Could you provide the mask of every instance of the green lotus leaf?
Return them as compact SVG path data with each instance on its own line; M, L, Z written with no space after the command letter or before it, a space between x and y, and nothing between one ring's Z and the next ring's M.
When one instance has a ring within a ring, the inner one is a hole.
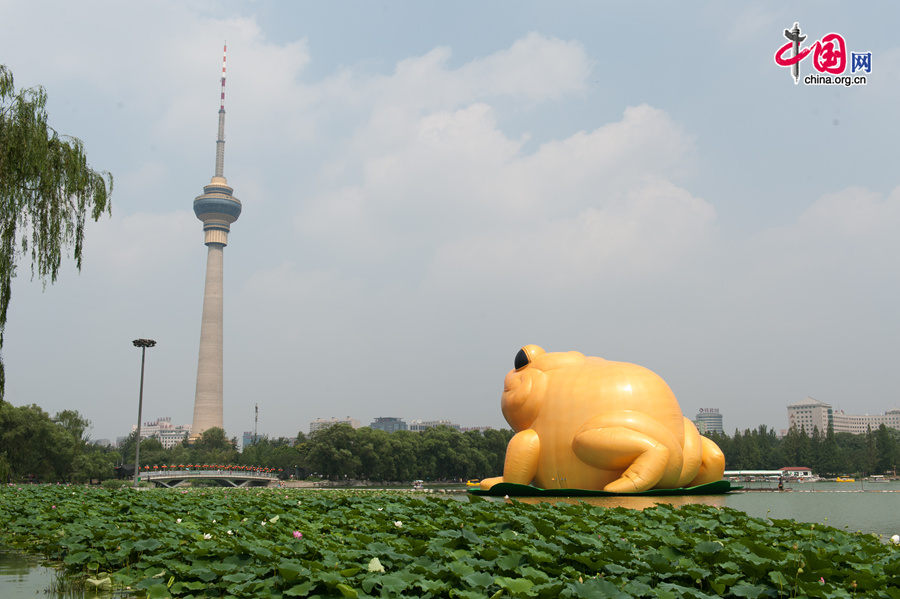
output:
M86 582L97 588L103 587L107 588L112 586L112 582L111 578L107 576L107 577L97 579L93 578L87 578Z
M202 567L200 568L196 568L189 571L189 575L194 578L198 578L206 582L209 582L217 578L217 574L208 568Z
M379 582L383 590L392 593L399 593L408 587L408 583L402 578L394 574L381 575Z
M745 597L749 599L755 599L766 594L766 587L759 585L754 585L746 583L742 583L731 587L730 592L737 597Z
M534 582L525 578L510 578L499 576L494 578L494 583L502 588L507 590L514 595L525 593L534 586Z
M67 555L63 561L66 565L81 564L86 563L91 557L90 552L84 551L81 551Z
M299 563L295 562L282 562L277 565L277 570L279 574L284 580L289 582L295 580L302 573L309 573L308 569Z
M159 583L151 586L146 589L147 597L149 599L165 599L171 597L169 589L165 584Z
M719 553L724 548L723 544L717 541L705 541L695 545L694 550L697 553L703 555L713 555Z
M570 583L567 588L571 595L578 598L588 599L605 598L603 599L612 598L629 597L622 592L611 582L604 580L591 579L587 580L582 583Z
M149 538L147 539L143 539L138 541L133 545L133 549L137 551L152 551L158 548L162 545L157 539L153 538Z
M307 596L312 589L315 588L315 584L309 580L304 582L296 585L284 591L284 595L296 597L303 597Z
M472 566L459 561L455 561L448 564L447 569L451 571L457 578L464 578L469 575L475 572L475 570Z
M494 583L494 577L489 574L482 572L474 572L468 575L463 578L463 581L473 587L480 588L485 588Z

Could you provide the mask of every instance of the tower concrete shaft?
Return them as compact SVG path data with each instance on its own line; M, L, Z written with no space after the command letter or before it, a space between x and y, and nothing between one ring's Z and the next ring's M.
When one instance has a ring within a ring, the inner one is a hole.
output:
M195 399L191 439L197 439L204 431L214 427L223 428L223 297L223 266L224 248L227 244L230 225L238 219L242 210L241 202L236 198L224 175L224 133L225 111L224 107L225 61L223 52L223 61L221 103L219 111L215 169L211 182L204 187L204 193L194 199L193 207L196 215L204 224L204 243L208 248Z
M192 430L192 436L197 436L204 431L213 427L224 428L223 423L223 267L224 243L207 243L208 250L203 305L196 388Z

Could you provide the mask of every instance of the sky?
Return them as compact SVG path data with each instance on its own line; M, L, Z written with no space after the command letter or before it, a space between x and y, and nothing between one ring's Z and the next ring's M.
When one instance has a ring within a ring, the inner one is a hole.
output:
M52 127L84 142L91 167L113 174L112 215L86 227L83 270L68 262L53 286L29 277L28 260L20 258L2 351L7 373L6 398L16 405L38 404L50 414L74 408L91 421L93 439L125 436L137 419L141 353L130 342L144 336L158 341L147 354L142 419L191 424L207 249L191 203L213 176L222 44L228 43L225 176L244 206L224 253L224 423L230 437L253 429L254 405L259 405L259 434L293 436L319 417L447 419L465 426L506 426L499 408L502 381L520 347L527 344L641 364L665 378L688 417L702 408L719 408L726 429L787 428L786 406L810 396L856 415L899 408L900 178L896 165L900 123L900 8L890 2L848 3L478 2L32 2L0 0L0 63L12 69L17 87L44 86ZM848 52L872 53L865 85L810 85L814 56L802 60L800 84L773 58L796 20L809 46L830 33L842 35Z

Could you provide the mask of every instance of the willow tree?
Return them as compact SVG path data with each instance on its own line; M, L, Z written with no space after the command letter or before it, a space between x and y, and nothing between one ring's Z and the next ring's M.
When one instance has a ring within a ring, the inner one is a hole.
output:
M85 221L88 214L95 222L104 212L110 212L109 194L112 190L112 177L108 173L95 171L88 166L82 142L76 138L59 135L48 123L45 91L40 87L16 91L12 74L5 66L0 65L0 350L3 345L3 336L11 294L11 283L16 274L17 260L21 257L30 258L32 279L36 276L45 284L55 282L64 254L71 253L77 267L81 268ZM2 357L0 357L0 401L2 401L5 378Z

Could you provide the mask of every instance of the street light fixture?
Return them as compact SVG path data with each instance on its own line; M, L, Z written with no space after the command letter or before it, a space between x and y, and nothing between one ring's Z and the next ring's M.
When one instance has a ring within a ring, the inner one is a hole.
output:
M141 370L139 400L136 439L136 451L134 477L133 486L137 488L139 480L139 460L141 436L142 406L143 383L144 377L145 351L148 347L152 347L156 345L156 341L151 339L137 339L132 342L135 347L140 347L142 351Z

